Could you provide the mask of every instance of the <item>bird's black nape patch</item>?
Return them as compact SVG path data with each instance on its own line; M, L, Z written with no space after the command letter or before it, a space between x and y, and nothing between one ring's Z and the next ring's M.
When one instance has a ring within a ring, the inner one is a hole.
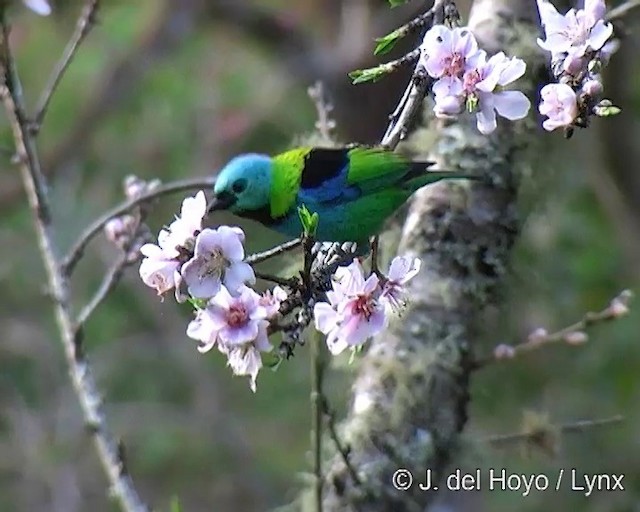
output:
M304 166L301 178L301 187L306 189L319 187L327 180L334 178L348 165L348 151L345 149L315 148L310 151L305 158L304 162Z

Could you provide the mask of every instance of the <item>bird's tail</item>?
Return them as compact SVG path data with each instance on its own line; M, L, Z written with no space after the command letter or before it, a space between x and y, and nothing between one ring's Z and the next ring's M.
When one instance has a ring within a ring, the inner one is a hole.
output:
M480 177L453 171L428 171L427 169L435 164L435 162L413 162L410 170L405 176L403 180L404 184L413 190L416 190L422 187L442 180L451 179L481 180Z

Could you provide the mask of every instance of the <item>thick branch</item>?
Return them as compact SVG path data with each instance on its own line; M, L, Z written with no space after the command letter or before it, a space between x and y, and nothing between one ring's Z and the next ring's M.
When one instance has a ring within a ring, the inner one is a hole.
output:
M519 165L525 158L521 151L534 139L534 124L529 120L516 123L501 122L498 131L487 137L478 133L474 118L468 116L456 123L443 122L438 126L434 148L425 147L434 137L421 128L410 138L407 145L421 158L434 159L444 168L488 177L489 183L440 183L421 190L414 196L405 223L399 252L419 256L423 261L422 271L410 282L411 303L403 318L392 327L387 336L375 339L364 359L353 390L353 400L344 431L344 440L351 448L350 459L366 489L354 482L339 453L335 456L326 479L325 510L425 510L435 497L434 493L395 491L390 483L393 472L401 466L418 473L429 467L439 477L453 457L458 437L467 420L468 386L472 364L471 347L476 330L475 325L482 307L497 300L497 289L506 272L519 224L516 212ZM531 99L536 97L536 77L543 65L542 56L532 49L529 55L524 54L525 41L535 41L535 3L524 0L477 0L469 23L483 48L492 53L502 49L511 54L517 45L519 56L528 60L529 74L517 84Z
M65 355L74 391L78 397L86 423L92 435L100 461L108 478L112 493L124 511L142 512L148 509L139 497L122 459L118 445L109 434L102 408L102 400L88 362L82 353L80 340L75 336L69 295L68 282L59 269L55 244L55 235L51 220L45 179L42 173L34 139L28 124L21 87L15 68L15 64L9 48L9 29L5 22L3 6L0 6L0 15L2 27L2 80L0 91L13 133L20 170L30 206L33 211L39 246L54 304L56 321L62 340Z

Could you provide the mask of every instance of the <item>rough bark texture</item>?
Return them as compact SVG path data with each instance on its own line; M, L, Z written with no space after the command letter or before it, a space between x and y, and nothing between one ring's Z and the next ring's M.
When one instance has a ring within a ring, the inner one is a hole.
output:
M340 434L344 443L350 447L349 460L360 481L355 483L341 455L335 455L329 463L324 488L324 509L334 511L385 511L424 510L434 501L435 493L421 491L418 486L428 467L437 481L454 456L459 435L466 423L469 398L469 380L473 365L472 349L479 316L485 306L497 300L498 287L508 267L511 250L518 233L517 192L521 174L532 165L527 154L534 140L540 136L532 119L513 123L500 120L498 130L489 137L481 135L475 127L475 118L469 122L447 123L436 127L418 129L407 142L406 149L436 159L444 169L461 170L489 178L489 183L448 183L431 186L418 192L407 212L399 253L421 256L424 268L410 284L410 307L387 335L374 341L364 358L354 385L351 408ZM532 101L532 112L536 111L537 77L542 76L542 56L535 50L536 24L535 2L529 0L481 0L475 2L469 22L483 47L491 54L500 50L527 59L528 73L516 84ZM392 488L392 474L399 468L409 469L416 479L410 491L401 492Z

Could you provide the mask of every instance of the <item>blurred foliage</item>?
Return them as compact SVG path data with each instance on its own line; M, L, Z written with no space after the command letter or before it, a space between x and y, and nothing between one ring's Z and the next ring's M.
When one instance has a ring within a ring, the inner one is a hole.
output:
M53 175L52 194L63 247L67 247L88 221L121 199L121 181L128 174L165 180L212 173L233 154L244 150L277 152L314 127L314 108L306 96L305 70L283 65L271 42L248 37L240 26L199 13L197 2L134 1L106 1L99 23L76 58L54 100L39 142L46 171ZM274 372L265 369L259 377L257 395L250 393L246 380L233 377L217 355L200 356L184 333L190 312L169 300L161 302L138 279L134 269L93 319L86 332L87 348L105 394L112 429L126 444L131 473L156 510L223 510L262 511L293 500L308 469L308 362L305 348ZM458 502L458 510L538 510L543 507L592 511L631 510L640 497L638 376L640 313L635 305L629 318L594 329L585 347L556 346L519 360L484 370L473 379L470 421L460 462L473 467L504 467L513 472L556 474L558 468L576 468L587 473L625 472L626 493L599 493L589 498L568 491L535 493L525 499L515 492L443 497ZM65 510L110 510L103 478L67 380L47 298L43 293L43 270L16 173L6 156L0 178L0 269L2 314L0 446L0 511ZM537 326L561 327L579 318L585 310L602 308L621 288L636 286L639 274L632 241L640 235L619 213L622 202L603 194L608 158L596 130L626 122L638 140L638 88L632 97L613 98L624 112L567 141L546 133L550 150L543 169L533 169L522 204L533 204L505 291L505 304L486 315L489 328L475 348L484 353L500 342L516 342ZM28 99L32 106L73 26L80 2L59 2L52 18L38 18L16 7L12 34ZM308 0L299 2L255 2L291 29L311 33L315 45L326 48L340 38L336 31L352 28L350 48L358 44L363 54L331 69L337 74L326 81L348 85L347 70L371 65L374 38L393 30L393 25L362 40L355 24L335 25L341 1ZM517 447L496 452L479 440L490 434L517 431L524 410L546 411L554 423L625 414L625 423L564 437L554 458L537 452L525 457ZM79 304L96 286L114 251L103 239L94 244L73 279ZM351 369L341 358L326 383L333 407L343 413ZM342 135L351 141L378 119L368 109L341 113L352 120ZM274 235L244 221L251 251L272 245ZM374 89L363 88L358 95L395 101L400 91L386 78ZM158 229L181 203L178 197L162 201L151 218L152 229ZM386 1L358 1L373 17L392 16ZM11 148L10 132L2 120L0 146ZM625 77L639 81L638 64L629 61ZM335 88L337 106L341 103L345 89ZM637 173L637 160L627 170Z

